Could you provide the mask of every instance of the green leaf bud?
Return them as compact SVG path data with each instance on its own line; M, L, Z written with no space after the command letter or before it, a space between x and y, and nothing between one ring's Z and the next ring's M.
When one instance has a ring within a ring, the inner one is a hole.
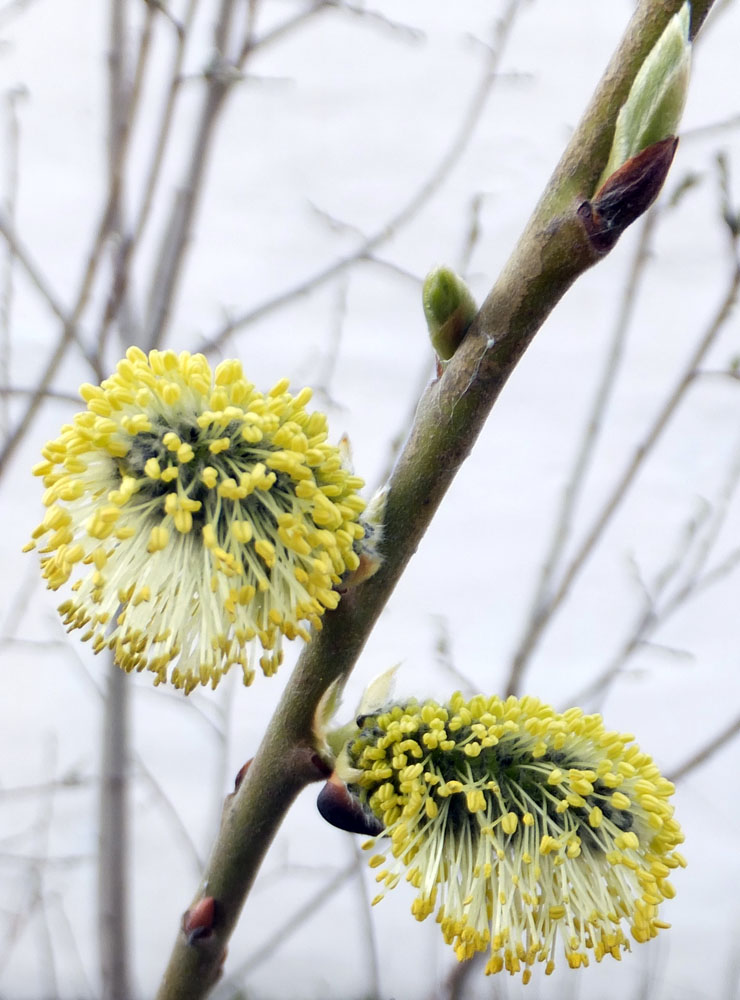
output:
M433 347L441 361L446 362L452 357L472 322L478 310L475 300L467 285L458 275L449 268L439 267L428 274L424 282L422 294L424 310Z
M691 44L689 40L690 6L687 1L672 18L644 61L635 78L626 101L619 112L609 159L597 187L601 186L620 166L650 145L676 134L685 103L689 80L691 60Z

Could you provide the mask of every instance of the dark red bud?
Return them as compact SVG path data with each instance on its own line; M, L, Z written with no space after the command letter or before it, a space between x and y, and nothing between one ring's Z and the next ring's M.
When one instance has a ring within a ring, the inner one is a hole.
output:
M622 232L649 208L660 192L674 157L678 142L677 137L670 137L651 145L634 157L626 161L619 169L609 176L590 202L586 201L579 206L577 213L585 228L592 246L601 253L606 253L614 246Z
M234 793L238 790L254 758L250 758L240 769L237 774L235 778L234 787Z
M333 775L325 784L317 799L318 810L325 820L336 827L347 832L371 836L376 836L383 832L384 826L371 811L356 797L350 792L345 783Z
M313 766L321 776L326 777L330 776L332 772L331 766L317 753L313 753L310 759Z
M185 912L182 919L182 929L188 940L188 944L193 944L197 941L207 939L212 934L216 913L216 902L214 897L208 896L201 899Z

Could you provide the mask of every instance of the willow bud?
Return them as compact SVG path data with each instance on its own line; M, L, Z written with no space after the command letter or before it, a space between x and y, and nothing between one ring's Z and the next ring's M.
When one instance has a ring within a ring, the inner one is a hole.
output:
M422 294L424 310L433 347L442 362L449 361L462 341L478 310L476 302L466 283L450 268L438 267L428 274L424 282Z
M689 83L691 59L691 44L689 40L690 5L687 1L672 18L642 64L634 80L628 96L618 115L612 146L607 164L597 186L601 187L620 166L649 146L677 133L685 102Z

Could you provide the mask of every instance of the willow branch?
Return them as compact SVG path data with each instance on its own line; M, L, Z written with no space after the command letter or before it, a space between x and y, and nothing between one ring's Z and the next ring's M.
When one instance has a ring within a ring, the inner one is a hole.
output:
M107 664L108 677L104 702L101 742L101 776L99 800L99 841L97 891L101 993L103 1000L125 1000L130 994L128 904L129 865L128 844L128 729L127 724L128 678L118 676L119 672L111 656ZM108 94L108 181L117 194L111 205L111 233L121 230L123 165L120 156L127 146L126 139L129 122L127 64L125 44L127 21L126 0L112 0L109 16ZM103 340L102 334L97 344L102 352Z
M336 611L326 614L323 628L303 650L248 773L226 805L219 833L193 906L213 899L212 920L206 932L196 938L180 931L157 1000L187 1000L205 996L218 977L228 941L267 850L287 810L303 786L323 776L314 746L313 723L317 706L329 685L348 676L385 604L423 536L454 477L471 450L496 399L538 329L576 278L599 259L578 214L578 205L591 196L608 157L616 115L645 56L680 5L680 0L641 0L624 37L512 255L443 376L428 387L421 400L410 435L389 480L383 545L385 560L377 575L343 597ZM711 7L711 0L693 4L692 36Z

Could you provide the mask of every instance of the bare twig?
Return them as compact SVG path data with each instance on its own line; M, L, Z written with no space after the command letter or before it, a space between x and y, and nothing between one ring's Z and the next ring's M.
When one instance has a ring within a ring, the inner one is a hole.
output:
M530 637L546 611L556 572L565 547L571 535L574 512L593 458L605 415L620 369L628 329L633 314L639 287L650 252L650 245L656 218L656 212L653 208L645 216L632 260L617 319L583 433L557 514L548 551L545 557L539 580L519 646L513 657L506 689L511 695L519 690L532 647Z
M0 233L3 237L10 252L23 269L27 277L55 317L65 325L69 324L69 316L60 299L55 295L37 263L14 229L12 216L6 213L0 216ZM76 329L72 335L77 336Z
M418 188L401 209L373 234L363 240L355 250L273 297L230 319L211 336L202 342L198 349L206 353L216 351L234 333L264 316L319 287L359 260L368 258L372 253L412 219L433 196L460 160L480 119L492 87L495 82L505 46L521 4L521 0L510 0L497 27L495 41L489 52L482 78L476 87L466 110L460 117L460 125L443 155L425 182Z
M35 391L0 453L0 477L4 473L12 456L29 430L54 377L72 342L78 338L78 323L87 304L94 280L102 259L102 253L114 215L120 178L116 176L110 189L85 262L80 286L73 309L63 319L63 327L39 378ZM88 354L88 360L100 381L104 376L103 371L98 369L95 360ZM0 225L0 234L5 235L4 229Z
M633 654L650 642L658 629L690 600L720 581L736 568L740 559L740 550L733 551L715 567L708 571L703 571L715 544L740 480L740 447L738 447L722 488L712 510L702 518L693 519L685 526L679 546L663 568L651 588L644 588L644 604L630 630L627 638L605 667L591 681L568 700L568 704L583 704L596 696L615 680ZM660 601L672 585L675 590L666 599Z
M262 942L251 955L240 964L219 987L214 996L214 1000L224 1000L233 995L233 991L243 979L270 958L306 921L310 917L314 917L318 910L356 873L356 863L354 860L341 869L275 930L266 941Z
M214 30L214 57L204 75L205 91L202 107L195 130L184 181L177 191L157 257L158 262L149 290L145 323L145 341L150 348L157 348L161 343L174 301L190 237L191 228L200 197L216 125L228 92L241 77L242 63L230 61L232 23L237 0L221 0Z
M71 392L61 390L47 389L42 394L44 398L70 403L78 407L81 405L79 395ZM23 387L4 384L0 386L0 394L10 397L15 396L27 396L34 395L37 391L37 387Z
M367 970L368 974L365 981L367 985L364 991L367 1000L379 1000L380 994L380 964L376 937L373 919L371 915L371 902L368 897L365 885L366 857L354 836L350 835L351 847L353 852L358 903L358 911L362 926L361 937L365 945L365 952L367 956Z
M679 378L661 407L643 440L634 453L595 520L563 573L557 588L535 616L515 656L510 674L509 687L510 693L517 690L527 662L538 643L546 627L568 594L581 569L593 551L607 526L645 462L695 378L695 374L733 310L740 285L740 268L735 260L726 293L714 317L692 353Z
M704 763L725 746L740 733L740 714L725 727L703 747L697 751L682 764L668 774L669 780L676 782L682 779L689 773Z
M3 212L13 225L15 217L18 184L19 124L16 105L18 100L25 92L17 88L6 94L5 107L5 119L8 155L3 197ZM14 293L14 256L12 248L8 246L2 260L2 270L0 274L0 380L7 385L11 380L11 318ZM0 438L5 436L9 428L9 411L7 393L0 391Z
M143 194L133 229L131 241L133 248L138 244L149 219L155 193L159 182L164 156L171 133L177 97L179 93L186 46L189 39L199 0L189 0L182 23L177 25L177 39L170 69L164 104L157 126L153 150L145 180L142 187Z
M123 215L124 178L126 173L126 158L129 148L129 137L133 129L142 98L144 78L151 51L151 44L156 8L148 4L139 40L131 82L127 78L123 46L124 36L112 43L109 61L110 77L109 100L109 184L118 178L116 209L111 228L115 238L112 242L111 252L113 273L110 282L109 291L95 338L97 366L103 368L107 335L113 323L118 324L120 340L127 346L139 339L135 335L129 284L129 264L133 241L127 235Z
M152 790L175 835L186 851L196 871L201 871L204 860L194 841L190 832L172 800L145 761L141 754L136 753L134 759L137 773L143 777Z

